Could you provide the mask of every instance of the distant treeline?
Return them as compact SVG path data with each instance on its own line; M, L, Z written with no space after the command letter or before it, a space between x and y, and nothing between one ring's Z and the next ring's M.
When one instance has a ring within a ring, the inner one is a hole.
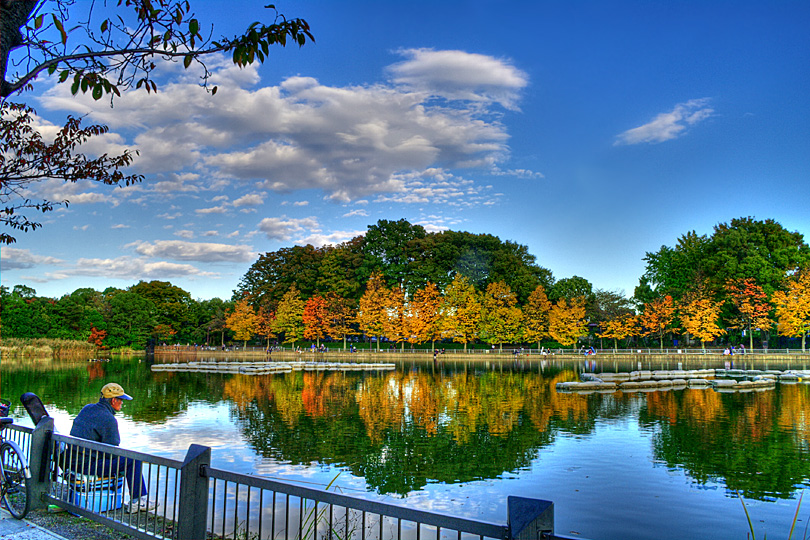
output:
M236 327L236 303L248 306L252 312L276 320L278 309L290 307L283 300L293 289L301 307L315 297L336 300L348 311L342 332L370 338L383 333L369 331L368 311L360 308L372 279L401 298L402 314L412 307L417 296L434 287L442 299L459 277L476 292L483 307L487 291L507 291L513 308L533 311L531 296L541 290L548 303L546 311L557 305L583 306L582 317L569 323L570 328L584 328L583 335L610 337L619 340L655 339L658 343L686 333L708 342L717 337L733 342L758 330L765 338L780 320L777 299L796 293L801 268L810 267L810 250L799 232L790 232L773 220L758 221L749 217L717 225L711 237L690 232L679 238L676 246L645 254L646 270L630 299L621 292L595 289L584 277L555 279L551 271L539 265L527 247L492 235L452 231L432 233L405 220L377 222L363 235L341 244L322 247L296 246L262 254L244 275L230 299L195 300L184 290L165 281L141 282L125 289L108 288L100 292L85 287L58 299L38 297L34 289L21 285L0 288L0 317L2 337L76 339L109 348L144 347L149 341L190 344L220 344L236 339L275 338L286 341L297 335L302 323L289 335L277 324L267 324L261 333L257 322L251 333ZM690 318L671 306L702 305L700 316L710 318L717 331L707 332L690 330ZM651 328L639 318L632 325L628 318L655 306L674 313L666 325ZM510 340L533 342L554 339L543 320L531 337L512 332ZM801 337L810 329L810 323L797 322L781 335ZM473 334L472 339L491 342L491 334ZM414 335L400 335L391 341L409 341ZM619 321L634 328L630 333L620 329ZM438 339L455 339L452 333L444 332ZM752 303L757 305L755 316L750 315ZM452 315L452 308L446 308L442 316ZM518 324L526 327L529 319L521 319Z

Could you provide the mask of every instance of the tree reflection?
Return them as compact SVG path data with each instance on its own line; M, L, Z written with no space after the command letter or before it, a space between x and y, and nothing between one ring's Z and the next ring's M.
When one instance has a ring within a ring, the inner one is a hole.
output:
M637 418L641 426L654 433L652 452L656 460L683 470L697 483L719 482L751 499L787 498L810 477L807 421L810 416L810 386L781 384L771 391L722 395L708 388L629 394L594 394L556 393L556 382L578 379L578 367L521 362L401 364L395 372L300 372L263 376L151 371L147 362L119 360L104 363L70 362L2 364L2 396L16 404L15 416L24 416L18 397L30 390L43 397L47 407L57 407L75 416L84 404L97 400L101 385L115 380L136 397L122 413L136 421L159 426L180 417L196 403L229 403L231 416L257 455L292 464L334 464L362 477L377 492L405 494L431 483L454 483L488 479L531 466L541 448L553 443L560 433L589 436L600 423Z

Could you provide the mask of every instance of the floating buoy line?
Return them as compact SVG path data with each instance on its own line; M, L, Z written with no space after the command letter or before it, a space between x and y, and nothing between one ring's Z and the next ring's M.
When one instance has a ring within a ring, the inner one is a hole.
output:
M674 370L638 371L614 373L609 372L599 373L582 373L579 381L560 382L556 384L556 390L560 392L591 393L636 392L691 388L711 388L719 392L737 392L772 389L777 383L794 384L802 382L810 383L810 371L749 370L731 369L700 369L698 370Z
M156 364L151 365L151 371L186 372L200 372L255 375L261 375L277 373L287 373L295 371L369 371L392 370L397 366L392 363L352 363L330 362L269 362L265 361L245 362L213 362L200 361L196 362Z

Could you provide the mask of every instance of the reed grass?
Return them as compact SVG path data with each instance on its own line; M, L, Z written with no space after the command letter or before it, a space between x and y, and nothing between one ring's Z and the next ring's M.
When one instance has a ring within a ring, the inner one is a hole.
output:
M72 340L45 338L34 338L30 339L14 338L3 338L0 342L0 351L4 358L43 357L49 357L63 359L93 357L96 353L96 346L87 342Z

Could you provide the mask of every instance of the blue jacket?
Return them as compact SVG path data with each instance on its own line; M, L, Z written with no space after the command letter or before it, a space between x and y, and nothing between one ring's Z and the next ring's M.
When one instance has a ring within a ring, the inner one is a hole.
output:
M115 412L107 399L101 398L98 402L84 406L73 422L70 435L75 437L116 446L120 445L120 436L117 421L115 417Z

